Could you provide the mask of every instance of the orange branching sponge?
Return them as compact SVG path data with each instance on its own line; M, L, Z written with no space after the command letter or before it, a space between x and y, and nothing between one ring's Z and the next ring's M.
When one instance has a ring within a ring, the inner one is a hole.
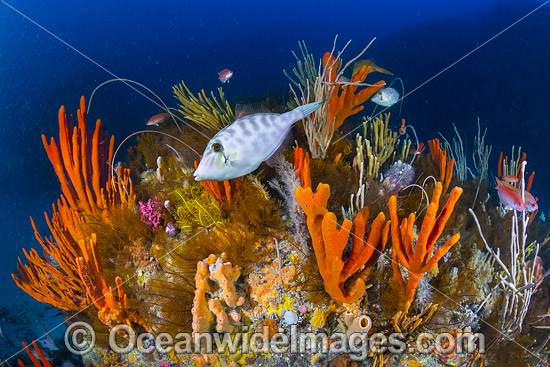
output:
M243 181L245 176L237 178L230 180L224 180L223 183L219 181L201 181L203 188L211 195L221 203L226 211L231 204L232 196L232 192L234 196L239 192ZM198 163L197 161L194 162L195 170L198 166Z
M446 193L452 179L453 175L453 170L455 162L455 159L453 158L447 161L447 152L441 149L439 139L428 140L430 151L431 158L438 171L439 177L437 179L443 183L443 193Z
M195 277L196 288L192 311L193 319L192 325L193 333L200 333L209 332L213 323L213 317L209 309L208 303L206 300L206 292L211 290L208 284L208 279L210 275L206 258L205 261L199 261L197 264L197 271Z
M233 266L229 263L223 263L219 262L221 263L217 263L214 269L211 274L211 279L215 280L220 284L222 291L221 296L225 302L229 307L233 308L237 306L241 306L244 302L244 298L237 295L235 285L234 287L234 282L240 277L241 273L240 268L236 266Z
M382 80L375 83L375 86L370 86L358 91L359 85L355 85L351 84L346 86L346 88L342 88L337 84L333 84L329 90L330 99L328 103L328 107L329 127L332 132L341 126L346 118L359 112L364 108L363 103L367 101L370 97L385 86L385 81ZM337 76L338 62L328 51L323 57L323 65L327 72L327 83L335 83ZM363 65L356 74L352 76L350 83L363 83L368 75L373 69L369 66Z
M303 187L311 187L311 179L309 165L310 162L309 153L306 152L305 155L303 149L297 146L294 151L294 167L297 175L300 179L301 185Z
M415 151L411 151L411 154L419 154L421 155L425 150L425 146L424 144L420 142L416 148Z
M123 288L123 282L120 277L116 277L115 281L116 285L116 289L108 286L104 276L102 264L98 252L97 237L95 233L90 236L89 248L83 239L79 240L78 244L81 250L83 256L76 258L77 267L80 278L85 285L87 295L91 301L98 309L98 318L106 325L112 327L119 323L123 323L131 325L131 322L143 325L143 322L138 315L130 311L128 305L128 297ZM118 299L114 296L116 290Z
M25 255L30 265L23 265L19 258L16 274L12 274L12 278L20 288L40 302L47 303L59 309L74 311L82 310L89 303L86 297L86 288L79 275L75 260L76 257L81 256L80 249L75 245L74 234L78 232L74 223L82 220L74 210L70 209L65 201L62 203L58 201L59 213L53 204L54 213L51 222L46 213L45 218L53 238L42 238L37 229L34 222L31 218L35 236L42 247L45 258L41 258L34 248L28 252L23 249Z
M445 244L432 254L433 249L454 209L456 203L463 191L460 187L453 188L447 201L440 214L436 217L439 206L439 201L443 191L443 185L439 181L434 190L432 198L425 215L419 235L414 234L415 213L411 213L408 218L404 218L400 225L397 213L397 200L395 196L391 196L389 200L389 207L391 222L391 228L393 248L393 259L392 263L394 272L392 285L398 288L399 300L398 310L406 314L413 300L416 288L424 273L433 269L437 264L440 258L446 254L452 246L458 242L460 234L456 233L447 240ZM397 261L407 269L409 274L408 281L404 281Z
M97 120L95 129L89 142L86 121L85 99L81 96L80 107L77 113L78 125L75 127L72 114L68 123L64 105L60 108L58 116L59 128L59 147L53 136L48 144L46 136L42 135L43 144L60 182L63 194L72 208L90 214L95 214L100 210L106 210L120 200L123 206L133 203L134 197L132 185L129 181L129 171L120 168L116 171L118 175L118 189L116 196L112 188L110 172L107 168L107 164L112 159L114 146L114 137L103 134L101 120Z
M231 323L238 323L240 320L240 313L233 311L228 314L224 308L223 304L232 309L243 305L245 301L244 297L237 295L236 289L234 284L241 275L240 268L228 262L223 262L225 255L223 253L219 258L212 253L209 257L197 263L197 272L195 276L196 289L191 312L193 316L193 320L192 324L193 334L210 332L214 323L213 313L216 317L216 330L219 332L230 332L234 329ZM208 284L208 279L214 280L218 286L214 288ZM206 293L210 293L210 299L206 301Z
M327 210L326 206L330 193L330 185L319 183L315 194L310 188L297 187L295 191L296 199L307 215L307 225L311 236L319 270L323 279L325 290L335 299L344 303L352 303L364 295L366 288L364 281L383 250L387 241L390 225L381 211L371 225L369 236L365 242L364 238L370 214L368 207L360 209L352 222L346 219L338 230L335 214ZM352 235L352 252L348 259L344 262L341 257L348 241L350 231ZM359 275L350 285L344 284L354 275Z
M24 348L32 362L35 367L53 367L51 363L49 363L41 349L37 346L35 341L33 339L32 344L32 345L36 353L36 356L34 354L24 341L22 343L24 347ZM21 360L17 360L18 364L21 367L25 367L25 365ZM40 361L36 358L37 355L40 360Z

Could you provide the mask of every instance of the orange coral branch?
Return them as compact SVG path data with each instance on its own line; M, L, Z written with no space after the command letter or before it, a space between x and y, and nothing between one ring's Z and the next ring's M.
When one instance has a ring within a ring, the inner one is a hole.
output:
M311 237L319 268L327 293L340 302L351 303L363 296L366 289L364 280L376 262L387 241L390 225L381 211L372 223L369 235L366 242L364 238L370 214L369 209L365 207L358 212L352 223L346 219L338 230L335 214L326 210L326 205L331 192L328 184L319 184L315 193L309 188L297 187L295 191L296 199L307 215L307 224ZM347 244L350 232L353 236L352 241L353 246L351 255L346 261L342 261L343 251ZM354 275L358 275L354 281L346 285L347 281Z
M35 341L33 339L32 344L32 345L37 355L40 359L40 361L36 358L34 354L24 341L22 343L24 347L24 348L32 362L35 367L53 367L47 360L44 354L41 349L37 346ZM24 363L20 360L18 360L18 365L21 367L25 367Z
M374 86L370 86L358 91L359 86L351 84L342 89L336 84L331 86L329 90L330 99L328 103L328 110L329 124L328 128L333 131L340 127L346 118L359 112L364 108L363 103L367 101L370 97L385 86L385 81L378 81ZM326 74L328 83L333 83L337 81L337 68L338 62L328 51L323 57L323 67L327 70ZM368 75L373 69L369 66L363 65L356 74L352 76L350 83L363 83Z
M59 213L53 204L54 211L51 222L45 212L45 218L53 238L42 238L38 231L31 217L31 222L36 238L41 245L45 257L53 259L53 261L47 261L39 256L36 250L32 249L28 252L23 249L25 255L30 265L23 265L19 258L16 274L12 274L12 278L19 287L38 301L49 304L59 309L77 311L83 309L88 303L85 295L85 285L80 279L74 258L81 256L79 249L75 246L74 235L80 233L75 224L83 219L73 210L71 210L65 200L62 204L58 199Z
M231 205L232 197L232 190L235 196L240 190L240 188L244 179L244 175L243 177L236 178L231 180L224 180L222 184L220 181L201 181L202 186L207 192L221 203L226 210ZM197 161L194 162L195 170L198 166L198 163ZM231 185L231 184L233 184L233 189Z
M498 176L496 176L500 179L502 179L502 165L503 153L501 150L498 163Z
M455 159L453 158L447 161L447 152L441 149L439 139L428 140L430 151L431 158L434 164L435 165L439 175L438 180L443 183L443 193L447 193L446 192L451 182L453 175L453 170L455 162Z
M74 126L72 114L68 123L64 105L60 108L58 116L59 130L59 146L53 137L48 142L45 135L42 135L42 140L49 159L61 184L62 191L71 208L91 214L95 214L99 209L103 210L113 206L119 200L123 205L133 203L133 194L132 185L129 181L129 173L119 171L118 183L126 190L118 190L115 201L115 196L111 187L111 176L105 165L113 158L114 138L102 133L101 120L98 119L89 145L86 121L85 99L81 96L80 107L77 113L78 125ZM107 201L103 192L106 181L109 201ZM107 140L109 142L108 153L106 150Z
M295 150L294 169L295 167L296 175L300 178L301 186L304 187L311 187L311 181L309 165L310 162L309 153L306 152L305 155L303 149L299 147L296 147Z
M79 277L85 285L87 295L90 300L98 309L98 317L104 324L112 327L119 323L125 323L129 325L133 322L143 324L142 320L128 309L128 298L123 288L123 281L118 275L115 279L116 289L109 287L103 273L103 269L100 257L98 252L97 237L95 233L90 236L89 248L83 239L79 240L78 244L81 250L83 256L76 259L77 266ZM117 297L115 297L115 289L117 293Z
M416 289L423 274L433 269L441 257L446 254L453 245L459 241L460 234L456 233L447 240L445 244L432 254L436 242L440 237L444 227L451 215L455 205L461 195L463 190L457 186L452 190L448 199L440 213L436 218L440 198L443 193L443 186L439 181L435 188L418 236L414 234L415 213L412 213L399 224L397 212L397 200L395 196L390 197L389 204L393 250L393 263L394 275L392 280L393 286L399 288L399 303L398 310L407 312L413 300ZM409 271L408 281L404 282L397 260Z

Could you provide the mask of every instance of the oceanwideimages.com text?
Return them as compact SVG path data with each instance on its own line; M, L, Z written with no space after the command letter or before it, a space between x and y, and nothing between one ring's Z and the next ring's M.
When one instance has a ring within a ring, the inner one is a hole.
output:
M143 333L139 334L128 325L117 325L111 329L109 337L109 347L114 353L127 354L136 349L143 353L151 353L156 350L160 353L168 353L174 350L177 354L248 353L291 354L348 353L353 360L364 360L368 355L384 353L417 353L426 354L436 352L443 355L454 353L459 354L485 353L485 339L483 334L466 332L457 334L445 333L432 334L428 333L420 333L412 340L408 340L406 335L399 333L384 334L376 333L369 335L365 333L332 333L328 335L324 333L299 332L297 326L293 325L287 329L279 329L280 332L270 335L269 326L264 326L261 332L253 332L245 326L238 333L179 333L175 335L167 333ZM78 322L69 326L65 335L65 344L72 353L82 355L91 351L95 344L95 333L91 326L83 322Z

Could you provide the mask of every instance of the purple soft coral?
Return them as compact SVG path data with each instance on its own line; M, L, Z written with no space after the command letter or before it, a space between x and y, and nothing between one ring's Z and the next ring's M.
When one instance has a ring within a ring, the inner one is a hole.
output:
M162 203L156 195L152 200L151 198L145 203L139 201L141 220L155 231L161 228L162 224L163 211L163 207Z

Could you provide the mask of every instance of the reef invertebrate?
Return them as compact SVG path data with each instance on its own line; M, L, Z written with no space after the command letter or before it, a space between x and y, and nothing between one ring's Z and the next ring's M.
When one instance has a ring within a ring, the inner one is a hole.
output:
M236 307L242 306L245 300L243 296L238 296L234 284L241 275L240 268L232 265L228 262L223 262L225 254L218 257L212 253L209 257L197 263L197 272L195 276L196 288L195 295L191 312L193 316L192 328L194 333L209 332L214 322L213 313L216 317L216 330L219 332L230 332L234 329L230 322L238 323L240 319L240 315L237 311L226 312L223 306L223 302L228 307L232 309ZM211 287L208 282L209 279L214 281L218 284L216 288ZM206 301L206 291L211 294L210 300Z
M32 352L29 345L28 347L23 340L22 344L24 348L32 362L35 367L53 367L51 363L47 359L43 352L37 345L33 339L32 343L35 353ZM25 364L20 360L16 361L20 367L25 367ZM35 355L36 352L36 357Z
M307 218L307 224L312 240L320 273L323 279L325 290L335 299L344 303L351 303L363 296L366 288L364 280L376 262L386 244L390 225L381 211L371 225L369 236L365 241L364 237L370 214L368 207L361 209L354 218L353 223L346 218L338 230L335 214L327 210L326 206L330 193L330 187L325 184L319 184L315 193L309 188L296 187L295 194L298 202L306 214ZM344 262L342 258L350 233L352 234L352 251L348 259ZM346 281L358 272L362 273L355 280L346 286Z
M290 85L295 104L299 106L303 106L313 100L322 102L321 107L313 114L305 118L303 124L312 158L325 158L335 130L343 123L345 119L363 109L360 104L365 102L372 93L386 85L382 80L373 87L362 82L370 70L366 67L361 69L353 78L354 82L348 84L345 90L340 91L339 79L347 68L369 48L374 39L355 57L342 66L339 58L350 42L347 43L341 51L335 53L337 37L336 36L331 52L327 52L323 58L322 63L316 68L313 56L308 54L304 46L300 45L304 59L304 64L294 55L298 61L298 70L294 69L294 73L298 78L298 83L285 72L285 74L297 88L298 92ZM357 87L366 85L369 87L357 92Z
M131 311L128 304L128 297L123 288L123 280L119 277L115 277L116 288L109 287L105 278L101 261L98 251L98 245L97 236L94 232L91 236L89 243L89 248L84 239L78 240L78 245L83 256L76 258L77 267L80 278L85 285L86 293L90 300L98 309L98 317L104 324L112 327L118 323L124 323L130 325L132 322L144 325L139 316ZM115 297L115 289L117 293L117 297Z
M445 225L449 219L463 190L458 187L453 188L445 205L437 217L436 217L439 206L439 201L443 191L442 183L438 182L435 188L421 227L420 233L416 235L413 230L416 217L414 213L411 213L399 223L397 212L397 200L395 196L391 196L389 200L389 206L391 225L393 257L392 264L394 272L392 286L396 287L399 295L399 301L398 310L406 314L412 302L418 284L425 273L433 269L437 264L440 258L448 252L453 245L457 243L460 238L460 234L456 233L447 240L445 244L432 254L436 242L439 238ZM398 260L401 265L406 268L409 274L408 281L405 283L398 264Z
M183 80L179 85L173 86L174 97L180 102L178 111L183 115L185 119L189 120L206 129L216 132L220 130L224 127L230 125L235 119L234 113L225 97L221 87L218 88L219 100L212 91L209 98L203 89L196 97L183 82Z
M517 157L514 158L514 147L512 147L512 152L510 160L506 155L503 159L503 152L500 153L498 165L498 177L501 181L506 177L510 178L515 177L516 179L514 182L510 183L518 189L521 178L521 166L522 162L526 161L527 154L525 152L521 153L521 147L519 147L517 153ZM535 171L532 171L528 178L526 186L524 191L530 191L532 186L533 180L535 175Z
M118 202L124 207L131 207L135 198L132 184L129 180L129 171L118 168L115 172L118 176L118 190L116 194L111 186L111 173L106 168L106 163L110 161L113 155L114 137L107 134L103 135L101 120L97 120L91 143L89 145L86 118L85 99L81 96L80 107L77 113L78 125L74 126L72 114L68 124L64 106L60 108L58 116L59 128L59 147L54 138L51 138L49 144L44 134L42 140L49 159L61 184L61 189L71 208L91 214L95 214L113 207ZM109 142L107 151L105 143Z
M161 228L162 224L163 209L163 205L159 198L156 196L153 198L149 198L147 202L138 201L139 206L140 210L141 220L154 231L156 231Z
M452 179L453 175L453 169L455 162L454 158L447 160L447 152L441 148L439 139L435 138L437 139L429 140L428 142L430 150L430 155L438 173L438 181L442 182L443 186L443 194L446 193Z
M241 187L244 177L244 176L233 179L221 181L210 181L206 180L200 181L204 189L224 206L225 209L228 209L231 204L232 196L232 190L235 196L239 191ZM197 170L198 164L195 160L194 165Z
M12 278L21 289L40 302L47 303L59 309L77 311L83 309L89 302L85 296L86 290L85 285L79 276L75 260L76 256L81 256L79 248L75 245L75 241L61 220L62 216L53 205L54 211L52 222L45 213L46 222L54 238L44 238L40 235L31 217L31 223L33 227L35 236L44 251L53 261L48 261L40 257L34 248L28 252L23 249L25 255L30 265L23 265L20 259L17 268L16 274L12 274ZM76 212L58 202L58 207L65 208L67 212L77 217Z
M175 198L170 207L173 208L172 213L176 220L176 225L185 232L189 232L195 228L200 227L204 228L206 227L223 225L224 220L221 205L212 195L205 190L198 183L194 183L189 189L185 190L178 188L173 192ZM213 186L217 188L220 196L221 196L218 186ZM212 182L213 185L220 184L217 182ZM230 185L228 191L230 194Z
M382 182L382 187L386 193L390 193L402 190L410 184L414 180L415 172L415 168L411 165L398 160L389 169L385 171L383 175L384 179Z
M296 173L297 177L300 177L301 187L311 187L311 178L309 166L310 160L308 151L304 153L304 149L297 146L294 150L294 166Z
M329 124L326 128L333 131L341 126L346 118L363 110L364 106L362 104L367 101L370 97L386 85L385 81L381 80L372 85L358 91L358 87L364 82L367 76L372 70L372 66L363 65L359 69L352 77L346 88L341 89L336 83L340 74L338 69L338 61L331 53L327 52L323 57L323 67L327 70L326 77L326 82L330 84L329 91L330 98L328 104L328 118Z

